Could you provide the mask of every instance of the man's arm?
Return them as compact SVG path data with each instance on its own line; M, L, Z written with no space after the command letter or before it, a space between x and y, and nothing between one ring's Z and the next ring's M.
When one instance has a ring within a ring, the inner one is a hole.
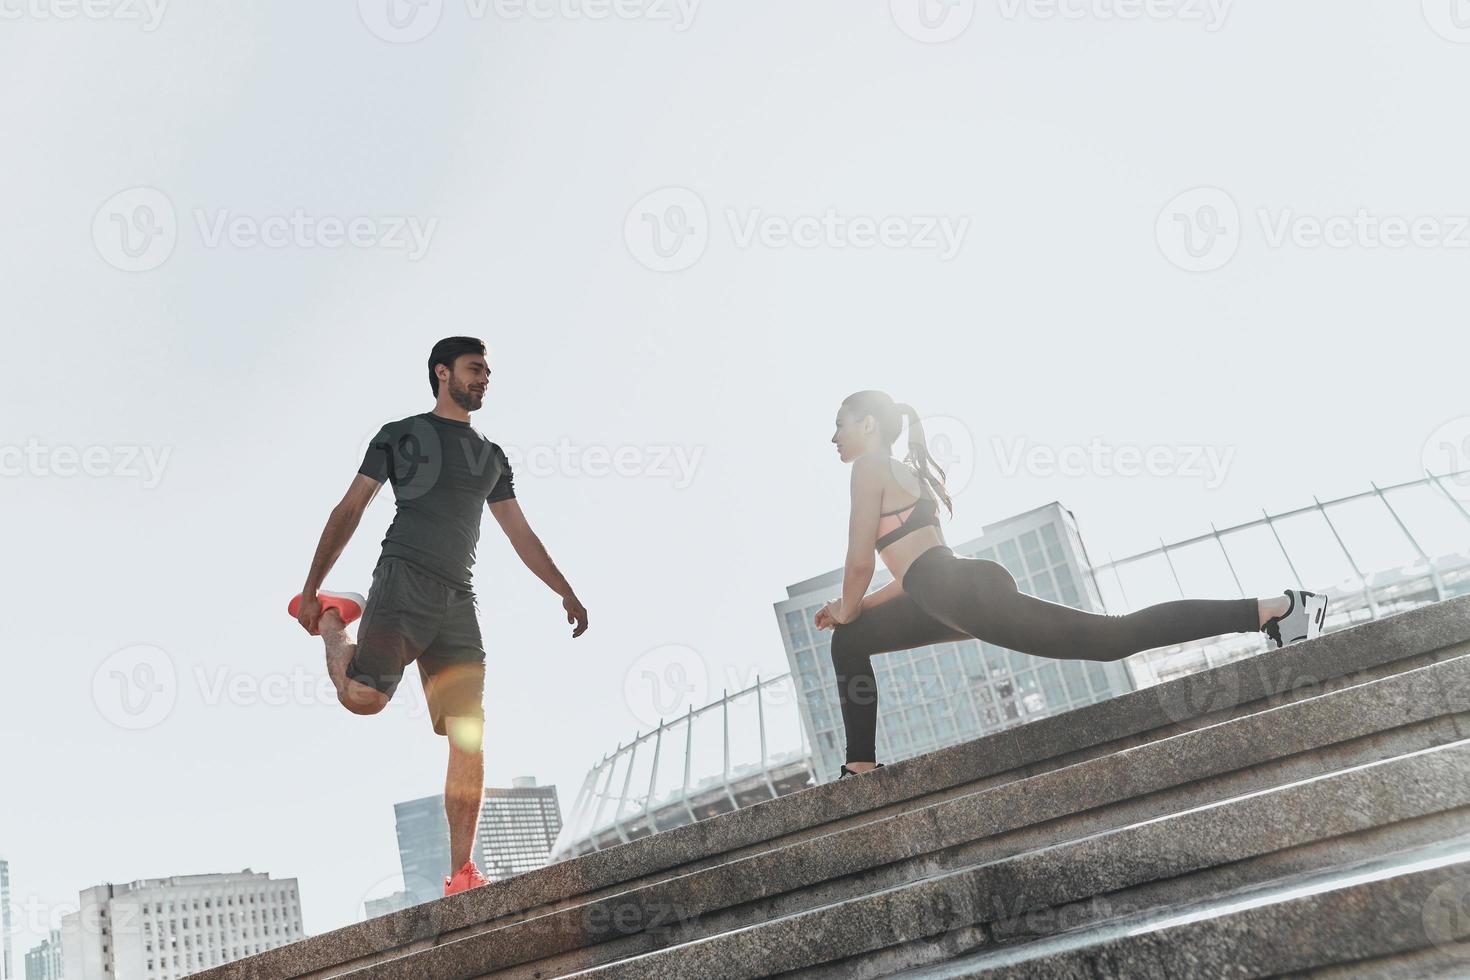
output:
M302 592L303 598L298 619L313 635L317 635L317 621L321 612L316 596L318 589L349 541L359 524L363 514L382 486L380 482L360 473L355 476L342 500L333 508L320 538Z
M587 613L564 576L555 565L539 538L530 527L515 497L489 503L489 508L519 557L532 572L561 597L570 623L576 622L573 637L581 635L587 629Z

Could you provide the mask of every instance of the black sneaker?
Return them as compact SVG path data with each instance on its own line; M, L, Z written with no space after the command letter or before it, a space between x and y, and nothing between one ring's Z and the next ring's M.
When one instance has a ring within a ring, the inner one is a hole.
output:
M845 763L840 768L841 774L839 780L846 777L862 775L863 773L856 772L849 769ZM877 769L884 767L884 763L876 763L873 770L867 770L868 773Z
M1278 649L1292 643L1315 638L1321 634L1328 600L1327 595L1301 590L1288 589L1283 591L1292 604L1283 616L1271 617L1261 629Z

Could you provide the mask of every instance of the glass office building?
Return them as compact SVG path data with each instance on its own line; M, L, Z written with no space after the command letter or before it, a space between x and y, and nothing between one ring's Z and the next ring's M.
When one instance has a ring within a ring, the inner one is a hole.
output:
M479 843L484 856L483 873L493 882L547 865L554 842L563 828L556 786L537 786L535 777L515 777L511 788L485 788L479 830Z

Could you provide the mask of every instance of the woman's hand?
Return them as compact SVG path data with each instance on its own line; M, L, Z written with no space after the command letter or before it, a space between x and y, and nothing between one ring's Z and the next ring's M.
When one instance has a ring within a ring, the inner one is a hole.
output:
M843 618L842 601L840 598L829 601L818 613L816 619L816 624L819 629L835 628L835 625L843 625L851 622L856 616Z

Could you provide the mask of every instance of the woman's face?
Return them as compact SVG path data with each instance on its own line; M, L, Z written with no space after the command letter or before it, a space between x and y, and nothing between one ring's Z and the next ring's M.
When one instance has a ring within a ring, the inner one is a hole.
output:
M872 448L870 445L874 422L871 416L857 416L848 407L843 407L836 416L835 429L831 441L836 447L840 459L844 462L848 462Z

